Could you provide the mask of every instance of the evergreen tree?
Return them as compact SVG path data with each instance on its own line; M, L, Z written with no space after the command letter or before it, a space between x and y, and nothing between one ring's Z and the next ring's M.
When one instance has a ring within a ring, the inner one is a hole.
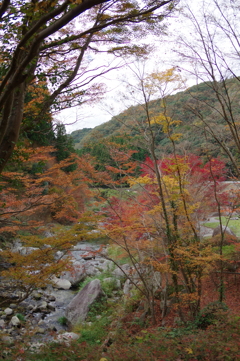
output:
M66 134L66 130L64 124L60 123L58 123L56 127L55 142L55 150L56 148L55 155L58 162L59 162L67 158L73 153L75 153L75 151L73 145L73 141L71 137L70 137ZM64 171L69 172L70 172L76 169L76 165L72 164L65 168L64 167Z

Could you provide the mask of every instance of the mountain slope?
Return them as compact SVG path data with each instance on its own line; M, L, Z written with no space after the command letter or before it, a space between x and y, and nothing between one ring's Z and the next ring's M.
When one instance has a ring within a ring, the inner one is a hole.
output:
M154 100L149 103L149 109L151 116L155 116L165 111L168 116L175 120L181 120L181 124L178 127L177 132L182 134L181 140L177 145L179 150L191 152L196 154L203 155L208 152L215 156L219 155L219 146L213 138L208 135L206 124L212 125L223 141L225 141L230 148L232 147L231 140L225 126L224 119L218 97L213 90L213 83L205 82L168 97L164 99L166 106L163 110L161 99ZM97 142L109 137L127 134L131 136L133 141L140 138L142 129L146 126L146 115L142 104L128 108L117 116L114 116L111 120L92 129L83 129L72 133L74 140L75 148L79 149L90 143ZM231 111L235 119L240 118L239 101L239 82L233 79L229 79L226 83L231 106ZM159 128L157 131L157 141L159 152L170 152L169 141ZM221 83L217 83L223 97L226 91ZM206 123L203 123L203 118Z

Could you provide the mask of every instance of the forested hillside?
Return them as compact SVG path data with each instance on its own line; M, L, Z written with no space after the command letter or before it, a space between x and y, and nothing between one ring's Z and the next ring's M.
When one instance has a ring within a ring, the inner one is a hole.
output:
M224 124L224 120L221 113L219 101L216 93L213 89L213 84L209 82L204 82L165 98L165 108L166 114L175 120L180 120L181 122L177 127L177 132L182 134L181 140L178 142L177 147L180 153L189 152L198 155L209 155L216 156L223 153L219 144L210 135L206 126L202 121L204 118L206 123L213 124L218 133L230 149L233 147L232 140ZM127 109L107 122L92 129L88 128L77 130L71 133L74 143L75 149L81 149L91 144L101 142L112 137L129 135L129 142L144 147L139 138L141 135L141 125L146 122L146 114L144 108L145 104L140 104ZM240 118L239 99L239 91L238 80L234 79L229 79L224 84L218 83L218 86L223 89L226 85L230 95L233 117ZM159 131L157 135L156 144L159 154L167 153L171 153L170 143L166 136L163 132ZM149 109L151 117L156 116L163 111L162 100L158 99L149 102Z

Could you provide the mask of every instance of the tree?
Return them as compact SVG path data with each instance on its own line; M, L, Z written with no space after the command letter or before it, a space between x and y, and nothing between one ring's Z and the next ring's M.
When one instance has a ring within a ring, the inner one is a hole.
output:
M179 49L177 52L181 58L181 66L178 65L178 69L183 69L189 76L194 76L197 81L204 82L211 89L213 98L205 98L199 97L194 93L189 92L192 97L192 104L188 108L200 119L193 126L204 130L205 137L212 139L218 148L220 147L222 153L228 158L233 170L233 175L239 176L239 158L240 152L239 119L238 109L234 104L234 99L239 98L239 77L238 73L239 51L239 17L240 15L238 3L230 1L213 0L215 1L203 1L197 12L190 4L184 7L184 20L188 25L191 36L187 36L179 34L177 41ZM210 110L210 116L206 115L207 110Z
M96 202L96 196L89 187L102 180L109 177L106 173L95 171L92 160L87 156L80 158L76 154L58 162L53 155L54 147L42 147L26 150L28 157L22 158L22 168L17 170L9 170L1 174L0 183L0 202L1 206L0 213L0 241L1 245L0 262L1 283L0 288L5 287L6 279L10 289L23 291L20 301L28 296L35 289L51 282L51 276L60 274L66 266L71 269L68 254L73 246L81 240L95 238L96 234L91 232L90 218L85 214L86 208L86 203ZM73 229L55 231L53 236L44 237L44 232L46 226L49 222L58 225L72 225ZM75 169L69 173L63 170L72 164L76 164ZM56 251L61 251L64 257L56 257ZM91 217L91 223L97 222L98 216ZM17 246L13 244L17 237L21 244Z
M54 142L55 144L55 150L56 148L55 155L58 162L59 162L71 156L75 152L72 139L66 134L66 130L64 125L62 123L58 123L56 126L56 133ZM76 164L72 163L71 165L63 169L67 172L75 170L77 166Z
M108 137L107 139L101 140L100 135L99 137L100 139L89 142L83 147L75 152L80 155L89 154L95 158L96 164L96 170L102 171L106 170L108 166L113 167L118 167L119 165L114 158L114 153L117 149L123 156L127 154L131 153L131 158L129 160L140 162L144 160L148 154L147 150L143 149L135 144L132 137L126 134L121 135ZM112 178L116 180L119 178L119 175L112 173ZM139 168L135 168L136 174L139 172Z
M171 13L177 4L175 0L140 2L123 1L119 2L111 1L88 0L83 2L67 0L61 2L53 1L46 1L42 2L30 1L4 0L0 5L1 33L1 57L0 112L1 116L0 127L0 172L2 170L9 158L18 139L22 121L24 100L26 89L33 79L47 80L51 93L41 105L41 112L40 117L52 106L57 109L68 106L80 104L90 99L95 99L101 90L93 81L98 75L109 71L105 63L101 66L97 65L95 71L89 67L85 60L85 53L89 52L95 54L104 51L117 54L121 52L130 53L136 50L135 44L129 45L129 40L139 37L160 26L163 18Z
M104 229L109 238L123 249L130 257L134 272L128 277L142 293L146 298L148 307L154 321L156 291L149 280L149 273L160 272L163 279L158 289L163 305L162 314L165 315L169 298L175 303L180 317L184 322L186 306L193 320L200 310L203 277L210 272L221 258L210 245L203 242L200 237L200 222L210 211L218 209L219 201L222 207L226 205L221 183L225 174L225 164L222 160L211 158L207 161L203 161L200 157L184 152L179 155L176 145L181 138L178 128L180 122L172 117L167 105L167 96L184 83L175 68L144 76L140 73L136 73L139 82L135 89L140 89L144 101L142 106L145 110L145 119L138 123L138 130L146 141L142 144L148 151L150 155L141 165L141 175L137 177L130 173L125 175L129 184L134 187L127 198L121 199L113 198L106 209L107 220ZM171 146L172 151L170 155L161 154L161 159L157 154L157 135L162 133ZM161 111L156 117L151 114L151 97L155 97L158 90L161 95ZM136 282L136 273L141 280ZM136 97L139 102L139 92Z
M54 134L52 120L53 122L53 117L49 110L44 113L45 114L41 113L41 104L45 102L50 94L48 90L46 81L32 81L28 86L24 101L23 121L21 126L20 141L29 141L31 146L35 147L38 146L38 147L52 145L54 138Z

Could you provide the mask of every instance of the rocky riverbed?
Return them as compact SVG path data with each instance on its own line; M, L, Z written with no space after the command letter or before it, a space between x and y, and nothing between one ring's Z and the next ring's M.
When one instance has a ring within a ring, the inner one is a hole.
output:
M77 336L68 332L71 328L72 322L67 321L66 314L66 310L78 294L78 287L79 283L89 277L97 276L104 272L108 271L108 276L104 282L115 282L115 289L119 289L123 287L124 274L121 270L117 269L111 261L104 258L106 247L104 247L101 254L98 253L99 245L86 243L79 243L73 248L71 261L73 268L72 272L67 271L63 272L59 278L55 277L52 278L52 285L48 286L44 289L37 289L27 298L18 304L19 296L19 291L15 290L10 296L11 300L9 303L9 294L4 294L5 290L0 294L1 300L8 299L8 303L2 303L0 310L0 338L9 343L13 343L18 340L28 337L30 343L50 341L54 339L63 340ZM85 296L80 293L81 301L77 306L80 311L81 317L81 321L84 321L91 303L85 302L84 297L89 299L89 293L93 293L92 287L90 291L85 291ZM15 245L20 252L29 252L18 241ZM96 295L96 300L103 292L98 281ZM127 264L122 266L125 272L129 272L131 267ZM62 257L62 254L57 253L55 257ZM70 314L68 311L68 318L71 319ZM3 284L2 290L6 289Z
M30 336L31 341L45 341L55 337L60 333L67 330L67 326L63 322L65 315L65 310L67 306L76 295L78 291L76 286L88 276L94 276L99 274L112 266L110 261L106 260L100 255L94 255L99 246L95 244L80 243L73 248L71 261L73 266L73 272L63 272L60 278L53 277L52 284L45 289L37 289L27 298L23 302L17 303L20 296L18 289L10 294L6 291L7 287L6 281L2 280L2 291L0 295L1 302L0 315L0 335L1 339L11 343L15 340L19 340L28 333ZM29 251L18 242L14 245L22 252ZM63 255L57 254L57 258Z
M71 252L71 262L73 271L66 271L62 273L60 277L52 277L52 284L43 289L37 289L27 298L23 301L19 303L20 294L18 290L14 290L9 297L8 286L6 280L1 279L2 291L0 287L0 339L9 343L13 343L17 340L22 340L27 338L31 344L35 342L45 342L55 340L64 340L79 337L69 332L76 323L85 321L89 309L92 303L103 296L103 291L99 280L93 280L89 283L79 292L79 284L88 277L94 277L103 274L107 274L103 282L110 282L113 292L109 297L119 297L119 289L124 294L129 296L133 287L133 283L125 277L133 271L129 264L122 265L122 270L115 267L114 263L105 258L107 251L107 246L101 247L101 253L98 251L100 245L81 242L74 247ZM154 272L150 274L149 282L153 282L156 289L161 285L161 276L159 272ZM14 246L17 252L26 253L31 252L30 248L23 247L20 242L16 242ZM212 235L212 230L202 226L201 233L202 237ZM56 252L56 258L64 257L61 252ZM136 273L135 283L140 282ZM3 302L8 299L8 303Z

